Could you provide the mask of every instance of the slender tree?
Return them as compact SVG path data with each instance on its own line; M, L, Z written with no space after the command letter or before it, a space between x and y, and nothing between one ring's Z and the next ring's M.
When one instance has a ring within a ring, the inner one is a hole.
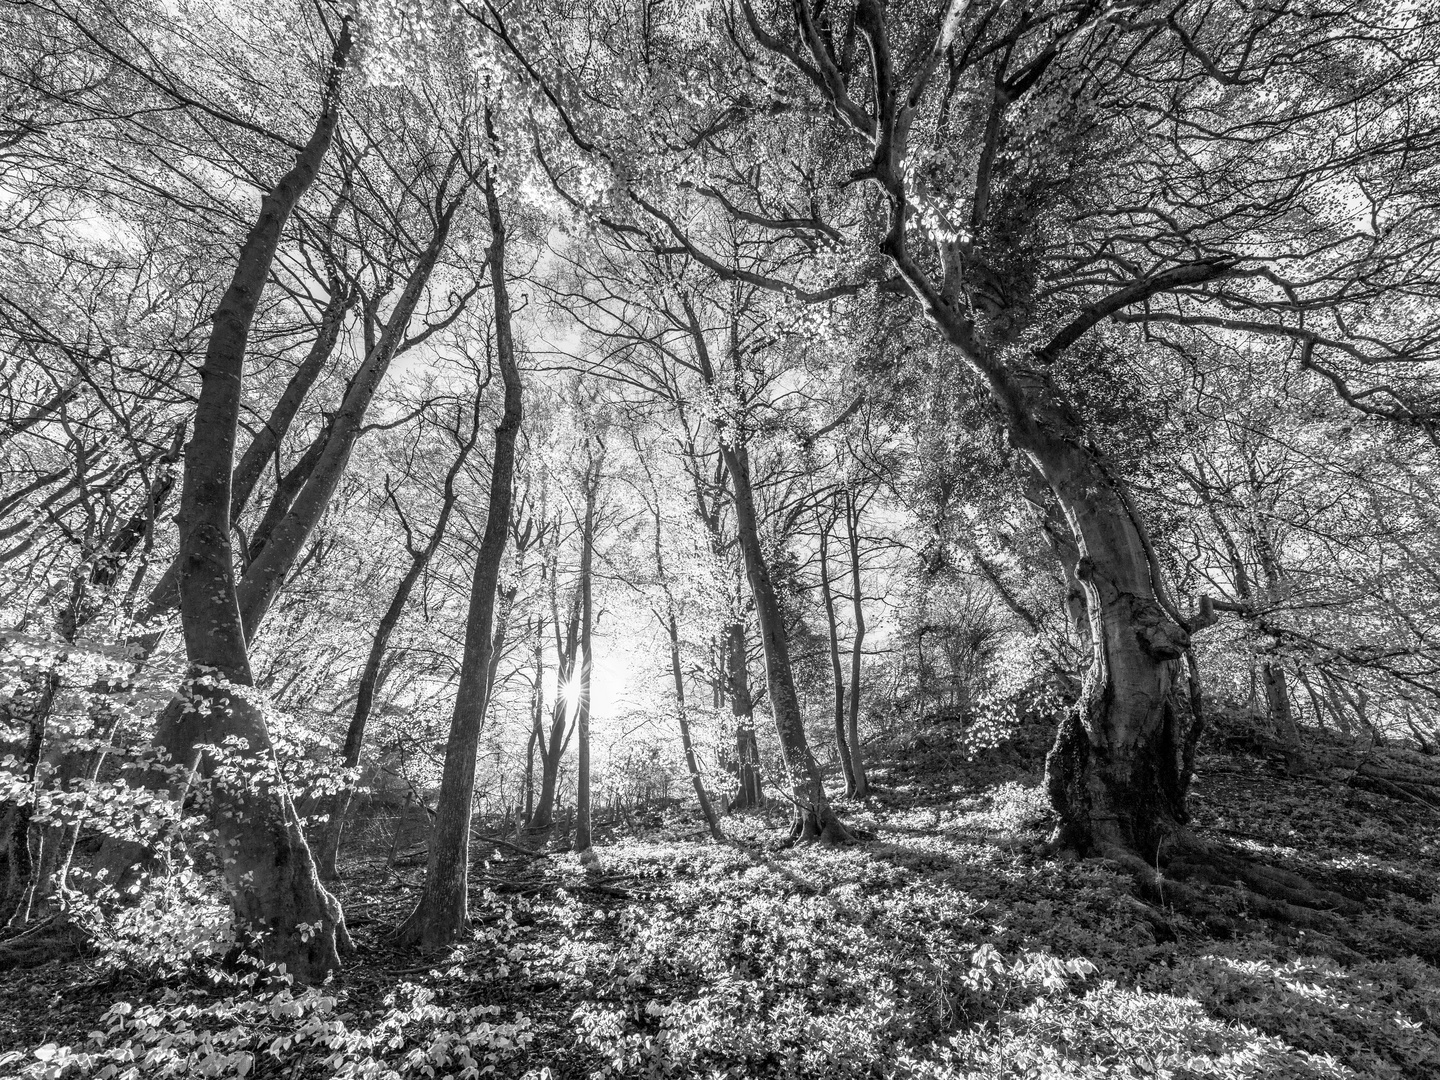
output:
M504 388L503 410L495 432L489 501L485 527L472 578L460 677L447 745L437 810L430 832L425 884L418 904L399 930L401 938L433 949L454 943L463 934L467 918L470 831L478 741L485 714L495 618L496 592L509 533L513 494L515 450L523 414L522 387L514 337L506 265L507 230L492 168L482 180L491 238L487 256L493 297L495 357ZM487 131L494 134L487 112Z
M474 446L479 432L480 401L478 389L468 436L461 437L458 423L454 433L458 451L443 481L440 510L428 541L422 546L416 545L413 531L393 491L389 495L404 528L410 562L376 628L357 689L355 708L345 735L342 751L342 766L351 772L359 767L367 724L377 695L382 687L382 667L391 637L403 614L412 593L442 543L458 497L456 481ZM348 782L331 799L326 826L316 844L318 862L322 879L331 880L337 878L336 861L347 816L355 790Z

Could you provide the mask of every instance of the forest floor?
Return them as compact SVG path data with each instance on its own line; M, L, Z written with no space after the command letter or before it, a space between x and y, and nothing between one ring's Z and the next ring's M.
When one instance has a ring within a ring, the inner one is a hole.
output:
M1320 933L1249 918L1243 889L1213 894L1229 918L1205 923L1135 900L1126 878L1104 863L1049 860L1043 855L1045 805L1038 788L1043 731L967 762L953 757L951 734L935 728L916 737L875 768L876 796L841 809L876 839L849 848L785 847L785 822L756 816L725 820L731 844L705 843L696 822L676 815L606 836L593 866L558 850L528 855L492 842L474 869L473 941L442 958L392 950L385 935L415 901L420 869L387 870L382 859L349 862L342 895L359 951L340 981L319 990L248 987L204 964L165 974L107 964L104 956L0 974L0 1077L232 1076L801 1077L1440 1077L1440 812L1324 778L1288 776L1284 765L1217 738L1201 760L1192 806L1201 835L1355 897L1367 897L1364 912Z

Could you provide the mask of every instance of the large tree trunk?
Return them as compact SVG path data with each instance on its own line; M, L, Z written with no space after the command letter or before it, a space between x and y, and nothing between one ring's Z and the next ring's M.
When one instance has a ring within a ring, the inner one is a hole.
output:
M1198 733L1180 663L1191 642L1162 593L1156 559L1121 482L1083 435L1083 424L1048 382L1037 376L1030 386L992 371L992 387L1005 410L1012 443L1032 460L1061 506L1080 553L1075 572L1085 596L1090 623L1091 659L1075 714L1063 722L1047 761L1047 787L1058 818L1055 841L1085 854L1130 853L1152 865L1162 846L1186 820L1186 757Z
M1084 589L1075 574L1080 554L1068 524L1044 478L1029 459L1023 459L1023 465L1017 469L1028 500L1032 506L1040 532L1060 568L1065 587L1064 601L1067 618L1068 644L1078 655L1089 652L1089 620Z
M314 131L291 168L262 199L258 218L245 240L232 281L216 309L204 363L192 437L187 452L180 516L179 573L181 620L192 674L181 694L162 717L157 739L182 771L212 779L212 814L240 940L255 944L266 963L282 963L300 980L320 979L339 966L338 943L346 940L339 905L321 886L295 811L284 789L262 712L249 698L253 682L236 593L230 517L232 475L248 335L286 220L317 174L338 122L340 77L352 43L347 19L335 48L322 111ZM237 746L223 775L216 775L216 756L201 746Z
M855 629L851 652L851 665L847 730L847 739L851 757L853 785L846 790L850 796L864 799L868 794L868 783L859 733L859 719L861 700L861 679L866 625L864 615L858 527L860 511L852 490L846 493L846 514L852 590L852 610Z
M399 930L402 939L431 949L451 945L463 935L467 919L470 828L478 741L484 718L498 580L510 528L515 449L522 418L522 389L513 340L505 261L506 232L492 174L486 177L484 189L491 235L488 257L494 301L496 357L504 385L504 403L501 421L495 430L495 443L487 519L472 582L461 671L443 769L438 806L430 833L425 887L417 907Z
M478 399L469 437L462 445L445 478L441 508L429 540L423 549L415 549L406 524L408 546L411 561L377 626L358 687L355 706L342 749L342 764L346 770L355 770L359 764L369 717L383 681L382 666L391 636L403 613L411 593L443 540L457 497L455 482L475 442L478 431ZM335 880L338 876L336 863L345 823L354 794L354 786L348 783L332 797L326 824L317 843L317 859L322 880Z

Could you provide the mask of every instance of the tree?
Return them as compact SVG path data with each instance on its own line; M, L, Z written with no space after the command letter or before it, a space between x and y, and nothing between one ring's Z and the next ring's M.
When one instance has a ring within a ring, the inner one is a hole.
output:
M513 331L506 267L507 231L492 168L482 180L490 231L488 261L493 295L495 356L505 392L500 423L496 426L489 501L484 534L475 560L460 677L446 750L438 807L431 831L425 885L419 903L400 929L401 938L433 948L451 944L463 934L467 918L470 827L478 740L489 696L497 586L511 522L515 449L523 414L522 386ZM493 123L487 112L487 132L494 137Z
M382 682L382 667L391 638L413 591L441 544L457 500L456 480L476 442L479 430L479 391L478 387L468 436L461 437L459 419L453 433L457 447L456 455L443 481L440 510L428 541L421 547L416 546L413 530L393 491L387 491L405 532L405 541L410 562L376 628L357 690L355 708L345 735L342 752L342 767L353 771L359 767L367 724ZM322 878L331 880L337 877L336 861L354 789L348 782L333 798L328 814L330 818L318 844L318 861Z
M287 218L315 177L339 119L339 82L352 45L348 20L341 23L319 120L293 166L262 198L260 212L242 248L235 274L215 313L186 462L181 502L179 572L182 623L192 674L184 692L162 721L160 742L183 771L214 775L218 758L203 748L239 739L242 784L220 782L212 788L214 815L240 935L256 938L263 959L284 964L299 978L317 979L338 967L337 942L346 939L339 904L322 887L293 806L281 783L262 711L246 692L253 684L237 598L230 528L231 482L246 347L250 326Z
M602 434L592 433L585 438L585 469L583 477L584 508L580 539L581 547L578 588L580 600L580 669L578 682L570 687L576 714L577 754L577 799L574 850L580 853L588 851L592 844L591 815L591 744L590 723L593 667L593 629L595 618L593 590L596 518L605 448Z
M835 8L801 2L769 19L748 2L714 17L714 68L734 76L708 110L672 103L669 140L644 136L607 97L570 110L551 83L586 82L602 63L582 72L552 52L525 58L587 162L618 177L641 150L670 164L658 174L685 176L681 189L617 179L629 202L573 199L617 233L652 237L727 280L764 286L806 304L827 304L874 287L906 296L989 399L1010 445L1032 463L1054 495L1079 550L1076 575L1091 623L1091 664L1074 719L1059 732L1048 770L1059 845L1115 857L1139 875L1167 850L1223 861L1184 831L1188 755L1200 727L1186 657L1200 623L1178 607L1127 482L1087 417L1086 370L1094 358L1143 353L1127 324L1209 326L1297 342L1302 369L1316 372L1318 351L1343 364L1376 365L1414 386L1411 364L1432 354L1428 315L1408 304L1377 306L1389 288L1423 288L1434 242L1426 239L1421 183L1400 183L1377 201L1396 231L1354 231L1346 214L1319 209L1318 192L1394 170L1427 129L1393 104L1397 85L1417 76L1402 29L1384 30L1385 48L1350 47L1378 25L1365 5L1347 9L1344 34L1306 11L1268 17L1237 9L1229 21L1184 11L1160 23L1116 17L1096 6L1025 9L950 3L937 15L864 1ZM763 229L802 260L797 269L763 276L708 248L697 198L715 215ZM1313 148L1358 108L1375 122L1351 149L1316 155ZM607 59L619 59L631 24L616 24ZM1423 418L1411 399L1396 399L1395 418ZM1314 50L1298 61L1295 40Z

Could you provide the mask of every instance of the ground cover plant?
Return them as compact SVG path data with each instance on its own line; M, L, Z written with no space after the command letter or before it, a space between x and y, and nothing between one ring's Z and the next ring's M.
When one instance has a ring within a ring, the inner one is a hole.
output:
M212 957L146 965L101 954L6 976L2 1021L13 1034L4 1067L13 1076L798 1076L1011 1077L1032 1076L1429 1077L1440 1064L1440 849L1405 841L1405 805L1355 788L1286 775L1264 757L1217 748L1203 756L1197 828L1244 838L1282 864L1366 897L1364 913L1323 932L1278 925L1247 912L1243 887L1224 896L1230 924L1219 927L1137 899L1121 867L1046 858L1046 808L1034 769L1006 782L987 782L993 763L929 761L902 773L877 762L875 805L853 819L875 838L850 848L788 847L783 821L749 820L730 844L709 843L693 810L652 828L617 828L590 866L564 850L523 854L492 844L476 867L478 896L468 937L453 950L426 958L395 946L387 933L412 902L414 875L384 869L383 853L347 864L345 898L361 955L342 983L301 989Z

